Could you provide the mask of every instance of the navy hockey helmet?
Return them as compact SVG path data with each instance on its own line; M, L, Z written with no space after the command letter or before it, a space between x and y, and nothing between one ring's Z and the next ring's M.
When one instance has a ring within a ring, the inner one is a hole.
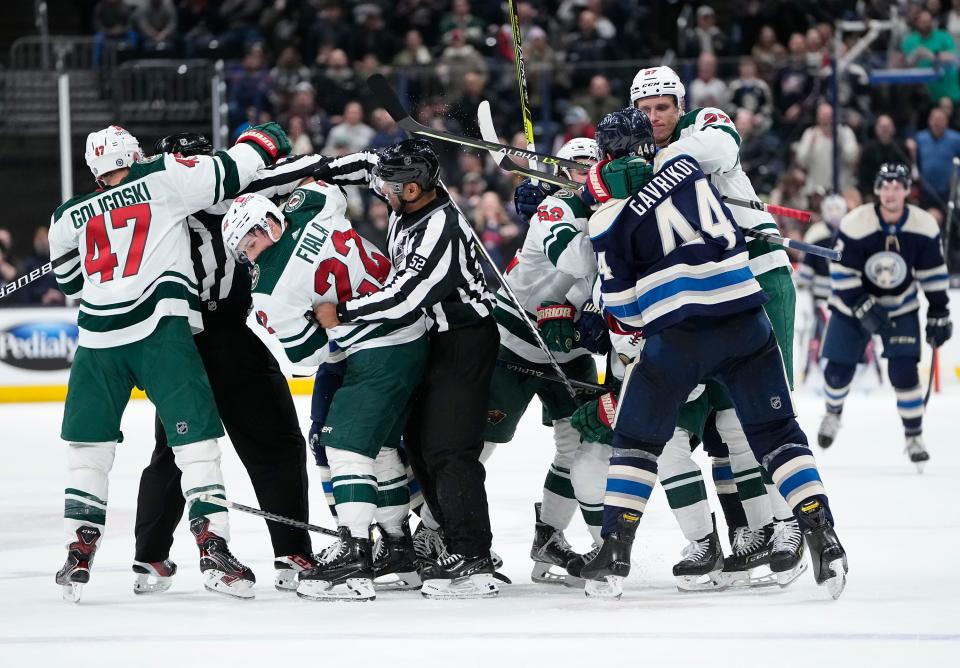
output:
M909 191L911 187L911 180L910 171L907 165L900 163L896 163L888 162L881 165L876 176L874 184L874 191L880 190L879 189L885 181L897 181L903 184L905 189Z
M432 191L439 183L439 159L432 145L427 140L415 138L405 140L382 150L379 155L379 161L372 171L372 177L382 182L398 184L415 183L424 191Z
M183 156L204 155L209 155L213 152L214 148L210 140L201 134L190 132L181 132L165 136L155 144L155 151L157 154L164 153L175 153Z
M609 155L615 158L631 155L635 155L650 159L654 157L657 149L653 127L647 115L642 111L633 107L628 107L622 110L610 113L603 117L596 127L596 139L603 157Z

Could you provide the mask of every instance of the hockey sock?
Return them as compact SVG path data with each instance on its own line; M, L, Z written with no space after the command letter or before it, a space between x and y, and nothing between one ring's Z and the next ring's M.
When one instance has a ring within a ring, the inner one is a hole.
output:
M571 468L574 457L580 443L579 433L570 426L570 419L554 420L555 459L550 466L544 482L541 511L541 522L560 530L566 529L577 509L577 503L571 478Z
M801 505L814 498L820 500L829 511L826 493L814 458L807 444L788 443L775 449L764 457L763 464L769 473L777 488L787 504L797 516Z
M727 527L732 528L747 526L747 519L737 491L728 457L713 457L712 462L712 474L716 491L724 516Z
M104 531L108 496L108 475L114 462L116 441L92 443L69 443L67 448L68 484L64 491L64 529L67 547L77 539L77 529L84 525L96 526L102 535Z
M410 510L419 516L421 507L424 507L424 498L419 483L414 474L408 458L406 452L403 439L401 438L397 453L404 467L407 481L406 486L408 491Z
M923 400L925 390L920 386L916 360L910 358L891 358L888 365L888 375L896 393L898 410L904 427L905 435L908 437L922 434L922 421L924 409Z
M828 360L824 373L826 405L827 412L837 414L842 413L844 402L849 392L856 369L855 365L847 365Z
M791 519L793 515L792 509L787 503L765 469L761 469L764 483L771 508L773 517L777 521L783 521Z
M669 504L685 538L695 542L712 531L711 515L701 470L691 457L690 435L684 430L676 428L673 435L664 448L657 461L658 473Z
M601 536L606 480L612 449L609 445L593 442L584 442L577 448L571 468L571 482L585 522L595 544L599 545L602 541Z
M321 485L325 498L327 504L333 518L337 519L336 508L334 500L330 469L325 447L319 443L318 436L314 436L311 429L311 446L319 472L321 481Z
M199 500L200 495L209 494L222 499L226 499L220 460L221 452L216 439L209 439L172 448L176 464L181 471L181 485L188 509L188 516L191 521L199 517L206 517L210 522L208 531L228 541L230 540L229 523L227 510L221 506Z
M719 435L728 447L730 464L737 493L749 527L755 531L769 524L772 519L772 510L763 483L760 467L754 456L734 409L728 409L716 412L716 427Z
M377 480L377 507L374 515L376 523L391 536L402 536L402 523L409 513L409 495L405 468L396 449L383 447L377 457L374 464L374 470Z
M331 447L326 450L331 469L331 479L336 506L338 525L348 527L352 536L356 538L369 538L370 526L374 518L378 497L377 479L375 473L375 459L361 454Z
M657 456L645 449L614 447L611 457L607 476L601 536L606 537L617 530L617 521L622 512L629 512L642 515L657 479Z

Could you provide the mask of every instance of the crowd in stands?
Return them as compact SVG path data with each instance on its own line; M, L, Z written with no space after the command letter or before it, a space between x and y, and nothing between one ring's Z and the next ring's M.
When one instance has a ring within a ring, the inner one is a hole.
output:
M629 104L628 85L639 68L664 62L676 68L687 85L686 108L718 106L733 119L741 137L741 161L759 193L773 202L818 212L821 198L833 191L833 143L838 143L838 188L851 208L872 198L873 177L880 163L894 160L910 164L915 178L913 201L943 220L946 215L953 157L960 156L960 85L957 62L960 39L960 0L840 0L819 3L775 0L716 3L693 1L642 3L625 0L520 0L517 4L528 83L539 149L556 151L568 138L593 135L595 123L605 114ZM421 122L457 133L479 136L475 112L481 100L490 100L496 125L507 141L524 146L510 28L504 0L100 0L94 8L92 28L99 38L140 57L225 57L230 127L234 136L251 124L277 119L289 132L295 153L337 155L385 147L405 136L365 87L365 78L375 71L390 76ZM515 214L510 198L517 179L496 169L489 159L443 144L443 177L502 268L522 243L527 224ZM862 34L835 36L836 18L889 18L894 7L902 21L852 60L835 83L831 55L835 47L843 58ZM388 211L376 198L353 194L350 215L377 244L384 241ZM906 69L925 76L872 82L868 73ZM782 232L798 239L805 232L795 220L781 219ZM834 138L834 96L841 110Z

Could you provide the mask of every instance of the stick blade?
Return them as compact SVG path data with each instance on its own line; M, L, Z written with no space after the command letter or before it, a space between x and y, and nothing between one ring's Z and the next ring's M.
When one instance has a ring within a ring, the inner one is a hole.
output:
M367 78L367 84L368 86L395 122L399 122L409 117L409 113L407 112L399 98L385 77L381 73L376 73Z

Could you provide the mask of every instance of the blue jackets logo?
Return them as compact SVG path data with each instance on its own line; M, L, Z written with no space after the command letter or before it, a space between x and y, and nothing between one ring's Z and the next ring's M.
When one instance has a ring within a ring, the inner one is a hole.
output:
M78 328L75 323L52 321L25 322L0 331L0 362L14 367L31 370L46 371L70 369L78 344Z

